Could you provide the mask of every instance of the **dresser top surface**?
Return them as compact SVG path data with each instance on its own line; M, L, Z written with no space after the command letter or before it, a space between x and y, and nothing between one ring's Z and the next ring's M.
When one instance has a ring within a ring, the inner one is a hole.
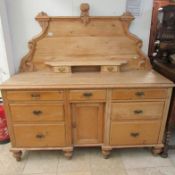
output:
M158 73L152 70L148 71L142 70L138 71L132 71L112 73L86 73L60 74L52 72L28 72L17 74L13 76L8 80L1 85L0 84L0 89L29 89L40 88L44 89L65 88L112 88L116 87L120 88L139 87L173 87L174 85L171 81L167 79Z

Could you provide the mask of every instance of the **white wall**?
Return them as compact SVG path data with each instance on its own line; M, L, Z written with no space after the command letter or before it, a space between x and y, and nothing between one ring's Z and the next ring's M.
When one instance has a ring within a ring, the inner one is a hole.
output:
M7 79L12 74L14 74L15 70L13 61L13 57L11 41L10 33L9 28L6 10L6 5L4 0L0 0L0 82L1 82Z
M28 49L27 42L41 30L34 18L40 11L44 11L51 15L60 16L58 15L65 16L70 16L74 15L79 16L80 13L79 6L81 2L87 2L91 5L90 15L121 15L125 10L126 0L85 0L87 1L81 0L23 0L6 0L7 9L8 13L8 17L11 30L12 39L13 43L13 48L15 63L15 67L18 68L20 61L21 57L25 55ZM143 8L141 16L136 18L131 27L131 32L137 35L144 41L143 50L146 54L148 49L149 35L151 20L151 16L153 0L143 0Z

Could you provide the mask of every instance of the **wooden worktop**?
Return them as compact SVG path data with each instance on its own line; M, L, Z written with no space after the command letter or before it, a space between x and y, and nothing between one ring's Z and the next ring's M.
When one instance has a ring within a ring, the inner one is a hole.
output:
M60 74L52 72L28 72L17 74L11 77L12 78L3 83L0 87L2 89L17 89L38 88L46 88L44 89L51 88L99 88L112 87L110 88L117 87L169 87L173 87L174 85L173 83L158 73L152 70L150 71L143 70L141 71L134 71L111 73L86 73Z

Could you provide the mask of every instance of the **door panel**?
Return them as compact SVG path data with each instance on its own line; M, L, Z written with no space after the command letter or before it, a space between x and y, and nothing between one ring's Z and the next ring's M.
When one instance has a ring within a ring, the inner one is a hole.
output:
M74 144L77 145L83 145L98 144L102 143L103 129L103 104L93 103L89 104L85 103L81 104L72 104L73 122L73 132Z

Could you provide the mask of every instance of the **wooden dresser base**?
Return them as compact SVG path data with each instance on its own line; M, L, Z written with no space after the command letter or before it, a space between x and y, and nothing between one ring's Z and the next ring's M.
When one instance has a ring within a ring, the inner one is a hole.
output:
M1 85L2 92L7 118L8 127L11 140L13 154L17 161L21 161L22 150L62 150L67 158L72 158L73 147L101 147L104 158L108 158L112 149L122 148L147 147L152 148L152 152L156 155L160 153L164 145L162 143L173 84L173 83L151 69L148 57L141 51L142 41L134 35L129 32L129 26L134 18L128 11L119 17L112 16L94 17L89 16L89 4L83 4L80 6L81 12L81 17L52 17L43 12L39 13L36 18L42 28L42 33L29 42L29 53L22 59L18 74L13 76Z

